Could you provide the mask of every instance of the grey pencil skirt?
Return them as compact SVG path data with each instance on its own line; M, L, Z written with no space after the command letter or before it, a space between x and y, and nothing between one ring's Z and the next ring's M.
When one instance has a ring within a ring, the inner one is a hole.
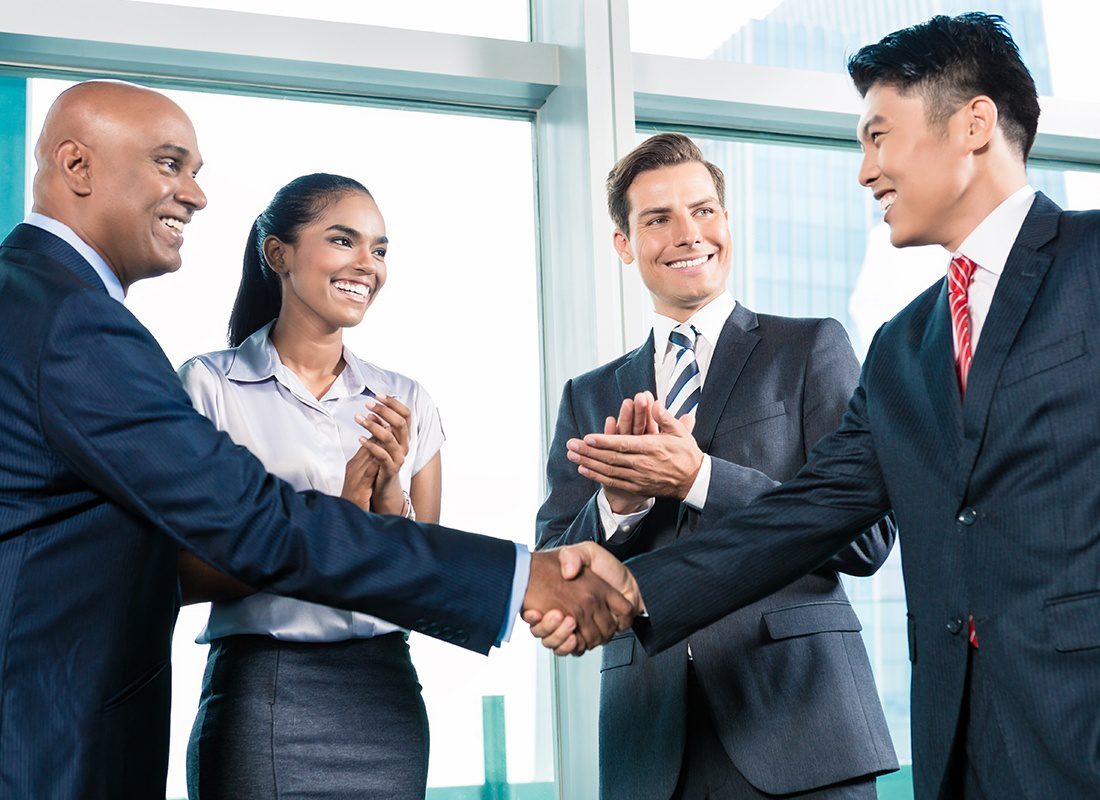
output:
M288 643L264 636L232 636L214 641L208 658L200 702L186 754L189 800L346 800L365 798L384 800L422 800L425 793L429 747L428 724L420 687L403 634L394 633L379 637L330 643Z

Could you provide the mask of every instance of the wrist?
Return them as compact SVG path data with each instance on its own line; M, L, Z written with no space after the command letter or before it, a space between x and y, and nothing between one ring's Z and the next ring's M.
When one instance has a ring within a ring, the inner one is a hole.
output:
M697 454L696 462L694 468L688 473L684 477L677 488L677 492L676 496L678 500L683 501L687 499L698 478L705 456L700 450Z
M637 513L645 509L649 499L639 496L619 497L607 492L608 504L613 513L620 515L628 515Z

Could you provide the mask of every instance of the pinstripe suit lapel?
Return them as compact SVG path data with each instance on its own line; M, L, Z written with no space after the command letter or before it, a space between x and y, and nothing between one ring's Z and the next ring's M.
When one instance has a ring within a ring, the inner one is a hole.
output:
M738 304L728 318L716 344L698 408L693 434L702 450L707 451L710 446L716 427L724 412L733 388L739 378L750 355L760 340L759 336L753 332L758 326L756 314Z
M102 281L88 262L66 242L53 234L29 224L19 223L4 241L2 246L34 252L58 262L90 286L99 288L106 292Z
M1036 296L1053 259L1052 255L1037 250L1056 236L1061 209L1043 195L1039 194L1011 251L1000 279L975 353L968 380L968 389L963 407L963 431L964 437L960 459L961 474L968 477L979 451L996 385L1005 359Z
M920 359L925 378L925 385L933 407L947 437L947 442L955 442L961 437L961 401L958 378L955 370L953 337L945 279L932 306L920 347Z
M637 393L648 390L656 395L654 360L654 336L651 330L649 337L645 343L637 349L617 368L615 373L618 389L618 401L628 398L632 398Z

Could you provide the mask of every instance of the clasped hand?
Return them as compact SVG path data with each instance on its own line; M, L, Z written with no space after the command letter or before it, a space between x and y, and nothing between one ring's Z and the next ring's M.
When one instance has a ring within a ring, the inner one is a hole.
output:
M694 417L688 414L678 420L646 391L623 401L618 418L608 416L602 434L594 433L567 441L568 459L578 465L578 473L602 485L613 512L623 514L639 511L650 497L670 497L682 500L687 497L702 464L703 454L692 435Z
M409 450L409 422L412 414L407 407L395 398L383 395L368 399L364 414L356 414L355 421L372 435L359 437L360 448L346 464L344 485L341 496L359 505L363 510L386 514L402 514L405 509L404 495L399 479L399 472Z
M611 638L615 633L629 629L635 615L645 609L637 583L627 568L605 549L593 541L532 553L531 573L523 604L523 618L531 627L531 632L558 655L579 655Z

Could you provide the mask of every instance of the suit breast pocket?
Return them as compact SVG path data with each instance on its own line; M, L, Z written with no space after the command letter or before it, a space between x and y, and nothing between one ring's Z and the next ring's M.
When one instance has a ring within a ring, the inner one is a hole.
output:
M1087 352L1085 336L1083 331L1078 331L1051 344L1032 349L1016 358L1011 358L1005 363L1000 382L1001 387L1006 387L1085 356Z
M729 416L716 426L715 431L716 436L770 419L783 416L787 413L783 399L770 402L738 411Z

